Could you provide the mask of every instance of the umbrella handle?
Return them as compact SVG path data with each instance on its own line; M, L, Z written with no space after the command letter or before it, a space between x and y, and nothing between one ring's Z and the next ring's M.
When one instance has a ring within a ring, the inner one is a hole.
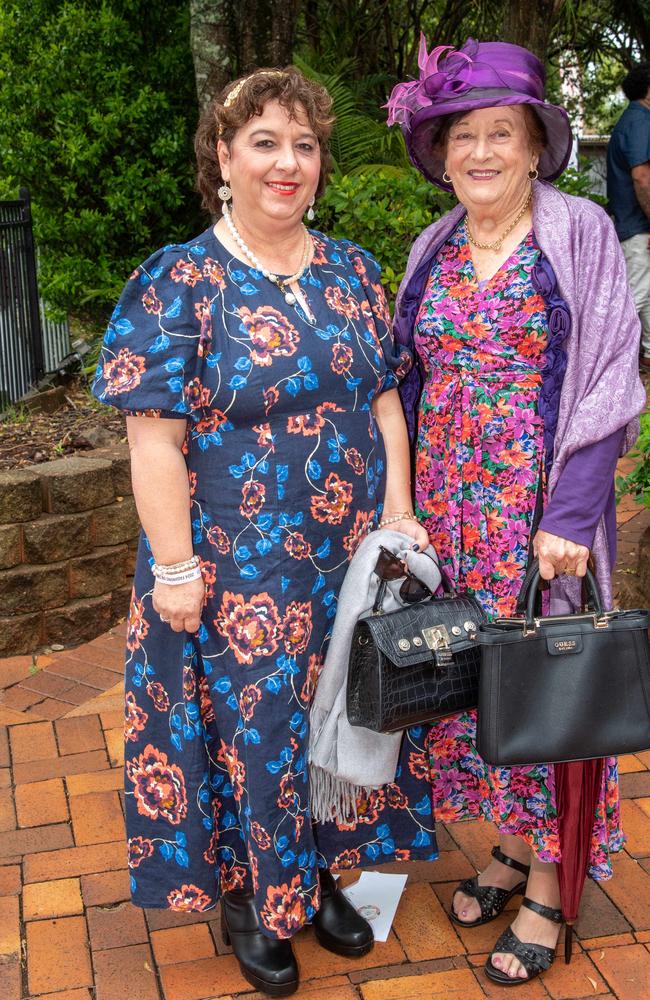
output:
M565 928L565 964L569 964L571 962L574 931L573 923L568 923L567 921Z

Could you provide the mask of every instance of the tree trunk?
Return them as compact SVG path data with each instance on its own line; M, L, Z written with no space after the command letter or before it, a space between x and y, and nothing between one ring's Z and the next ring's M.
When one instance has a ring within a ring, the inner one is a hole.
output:
M198 100L201 110L231 80L262 66L282 66L291 63L295 38L298 0L190 0L190 40L194 64Z
M239 0L237 7L235 37L239 42L237 49L239 74L246 73L260 66L284 66L292 61L297 16L298 0Z
M307 0L304 11L306 34L308 44L310 49L317 54L320 52L321 40L321 14L319 8L318 0Z
M228 0L190 0L190 42L194 66L197 95L200 111L204 108L234 74L234 63L231 42L230 22L231 4Z
M292 62L299 3L299 0L275 0L272 4L272 19L270 37L270 64L276 66L284 66Z
M567 0L506 0L502 23L501 40L519 45L532 51L545 64L552 29L559 13Z

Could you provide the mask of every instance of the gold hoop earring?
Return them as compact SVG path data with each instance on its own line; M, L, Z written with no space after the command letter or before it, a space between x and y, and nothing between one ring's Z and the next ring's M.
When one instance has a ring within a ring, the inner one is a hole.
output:
M532 169L528 171L528 176L531 181L538 179L539 173L537 169Z
M452 183L451 179L445 170L443 173L442 178L443 182L447 184L451 184Z

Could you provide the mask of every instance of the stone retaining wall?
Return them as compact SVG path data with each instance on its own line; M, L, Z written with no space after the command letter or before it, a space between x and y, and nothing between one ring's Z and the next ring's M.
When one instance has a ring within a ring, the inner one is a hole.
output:
M42 646L54 643L72 646L103 633L127 614L139 531L139 524L131 487L128 446L122 445L113 448L92 451L92 457L74 456L20 470L0 472L0 657L34 652Z

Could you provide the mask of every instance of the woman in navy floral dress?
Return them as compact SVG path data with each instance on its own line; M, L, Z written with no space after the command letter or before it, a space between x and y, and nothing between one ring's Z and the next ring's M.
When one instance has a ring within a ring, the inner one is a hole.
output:
M331 125L327 93L293 70L255 73L212 108L196 139L205 206L215 210L217 183L231 185L232 215L187 244L164 247L133 272L111 319L93 388L98 398L127 412L136 499L143 526L128 626L126 670L126 799L133 900L139 906L203 912L224 898L224 919L244 973L255 986L280 996L298 987L289 938L310 921L323 945L356 956L372 947L372 930L336 889L327 868L436 857L424 730L408 731L395 782L358 802L358 822L351 828L311 824L306 765L308 710L331 629L340 584L357 545L382 514L423 545L427 533L412 519L406 434L396 385L410 358L394 358L386 304L375 260L358 246L305 231L301 219L328 173L326 141ZM154 579L152 565L176 565L196 554L203 577L177 586ZM272 281L261 267L289 271L303 253L300 279Z

